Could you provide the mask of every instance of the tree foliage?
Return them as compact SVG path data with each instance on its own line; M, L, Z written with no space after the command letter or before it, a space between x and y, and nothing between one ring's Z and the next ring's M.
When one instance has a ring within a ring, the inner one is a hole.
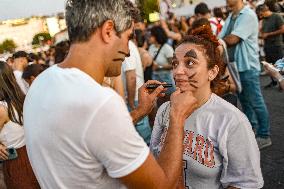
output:
M44 32L36 34L33 38L32 44L35 45L40 45L40 42L43 42L44 43L50 40L51 40L51 36L50 34L46 32Z
M155 12L155 11L158 12L159 10L159 0L139 0L139 7L142 13L143 18L148 20L149 22L149 14Z
M9 52L11 53L15 51L15 49L17 46L15 42L11 39L7 39L3 41L0 45L0 53Z

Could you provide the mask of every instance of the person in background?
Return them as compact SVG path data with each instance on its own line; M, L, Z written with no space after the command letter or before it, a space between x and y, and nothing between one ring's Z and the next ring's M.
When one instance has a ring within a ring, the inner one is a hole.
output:
M61 42L57 44L56 44L55 48L54 57L54 63L57 64L63 61L67 55L69 51L70 45L69 41L63 41Z
M143 31L139 29L135 29L134 34L135 32L135 37L134 41L136 45L138 48L142 63L143 68L144 72L146 68L151 66L152 65L153 59L147 50L145 46L147 45L145 40L145 36L143 35ZM144 79L146 82L145 78L144 76Z
M32 64L30 65L29 65L25 68L23 72L22 77L29 85L30 87L32 83L38 75L48 68L50 66L43 64Z
M173 84L172 71L171 72L172 66L170 63L173 56L173 48L169 45L167 43L167 39L168 39L166 34L162 27L158 26L154 26L156 27L151 28L150 46L148 52L149 52L153 59L153 72L152 76L154 80L158 80L159 81ZM170 94L174 92L175 88L173 87L167 90L167 99L169 99Z
M14 64L13 68L14 72L13 72L15 76L17 82L24 94L26 94L28 90L28 84L23 78L22 80L22 75L24 70L28 65L29 61L29 57L27 53L24 51L18 51L13 54Z
M229 60L231 62L235 62L239 71L242 88L242 92L238 95L244 112L248 118L252 126L256 131L257 140L259 148L262 149L271 145L269 116L268 111L261 92L259 77L260 71L258 37L258 20L254 11L244 5L243 0L227 0L227 5L232 11L227 19L219 36L222 39L226 42L228 50ZM246 27L249 22L250 27Z
M273 65L264 61L262 61L263 66L266 73L277 81L279 85L279 90L282 91L284 90L284 83L283 79L284 69L284 58L280 59Z
M0 61L0 128L0 160L3 161L3 167L4 179L7 189L40 189L39 185L35 176L32 170L28 157L25 144L25 137L23 125L23 105L25 96L16 81L12 68L5 63ZM8 159L10 153L8 149L12 150L16 149L17 157L14 159Z
M213 29L213 34L217 36L218 36L221 31L223 26L225 22L224 23L225 16L220 7L215 7L213 10L213 15L215 16L209 19L210 23L211 24L215 25L216 29L215 32Z
M139 51L137 47L134 42L131 40L129 42L129 46L130 56L125 59L122 65L122 74L124 77L124 85L126 97L128 108L130 112L135 109L137 108L139 102L138 101L138 93L139 89L144 83L144 73L141 59ZM135 127L137 131L142 137L148 146L150 143L151 133L151 129L149 123L148 117L146 116L142 119L137 123L136 123Z
M196 16L196 20L197 19L205 18L209 20L209 21L212 20L212 23L210 22L211 27L212 31L215 35L218 33L218 23L217 26L214 22L215 19L211 17L211 13L210 9L209 9L207 4L203 2L202 2L198 4L197 4L194 10Z
M274 63L278 60L282 58L284 56L284 52L283 50L284 46L283 42L284 26L284 21L281 15L272 12L266 4L264 4L257 7L257 8L259 15L262 20L262 27L260 31L259 37L264 40L264 44L265 60L268 62ZM272 79L271 83L265 86L265 88L269 88L277 85L277 81L276 80L275 82L273 78Z

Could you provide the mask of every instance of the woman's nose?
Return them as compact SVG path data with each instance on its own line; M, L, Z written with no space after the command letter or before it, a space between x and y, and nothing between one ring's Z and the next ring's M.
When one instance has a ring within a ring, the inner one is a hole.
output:
M180 63L174 70L175 74L185 74L185 69L184 65Z

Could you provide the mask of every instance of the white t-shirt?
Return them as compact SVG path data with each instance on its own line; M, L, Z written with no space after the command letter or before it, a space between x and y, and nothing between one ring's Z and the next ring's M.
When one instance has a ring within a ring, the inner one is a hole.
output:
M138 90L144 83L144 74L143 67L139 51L136 45L131 41L129 41L129 44L130 56L126 58L125 59L122 65L122 69L124 75L125 73L126 71L135 70L136 76L136 88L135 97L135 101L138 101ZM125 89L126 89L126 83L125 74L124 76L123 74L124 85ZM127 95L127 91L125 90L125 94Z
M191 114L191 116L186 120L184 130L184 146L183 161L185 188L194 189L207 188L213 189L226 188L229 186L245 189L260 188L264 185L260 165L260 155L253 131L249 122L245 115L232 105L214 94L212 94L210 99L202 106ZM159 154L165 139L169 122L170 103L168 102L160 107L157 114L151 140L150 148L156 157Z
M42 74L35 80L26 97L24 105L24 120L27 150L32 167L40 184L41 188L46 189L60 188L61 189L76 189L80 188L91 189L109 189L126 188L116 179L125 176L133 172L143 164L149 154L149 149L143 140L136 131L123 99L111 89L100 85L88 75L76 68L64 69L54 65Z
M28 88L29 90L29 86L28 84L22 77L23 72L18 70L16 70L13 72L16 79L17 84L19 85L24 94L27 94Z
M212 17L210 18L209 19L210 24L213 34L217 36L219 35L217 34L219 34L217 29L219 28L217 26L219 22L217 18L216 17ZM225 20L221 20L220 23L222 26L223 26L225 22L223 21Z
M5 123L3 127L0 131L0 142L6 146L8 148L13 148L17 149L23 147L25 144L24 127L10 120L6 123ZM5 107L6 109L7 107L7 103L2 101L0 101L0 105Z
M167 44L164 44L157 57L155 61L157 64L162 66L165 65L169 64L168 59L173 57L174 51L172 47L166 43ZM159 48L157 48L153 43L151 46L150 44L149 50L148 50L151 56L154 58L158 52Z

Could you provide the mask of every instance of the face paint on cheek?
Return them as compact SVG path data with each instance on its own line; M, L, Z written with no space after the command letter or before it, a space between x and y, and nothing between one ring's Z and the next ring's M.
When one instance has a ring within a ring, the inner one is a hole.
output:
M129 57L130 55L130 53L126 53L122 51L118 51L119 54L123 54L125 57Z
M126 53L122 51L118 51L118 53L124 55L124 57L129 57L130 55L130 53ZM125 58L117 58L113 59L114 62L121 61L123 62Z
M192 85L192 87L197 89L198 87L195 85L198 84L198 81L197 81L193 79L194 77L197 73L196 72L192 72L194 73L192 74L188 77L190 85L191 87Z

